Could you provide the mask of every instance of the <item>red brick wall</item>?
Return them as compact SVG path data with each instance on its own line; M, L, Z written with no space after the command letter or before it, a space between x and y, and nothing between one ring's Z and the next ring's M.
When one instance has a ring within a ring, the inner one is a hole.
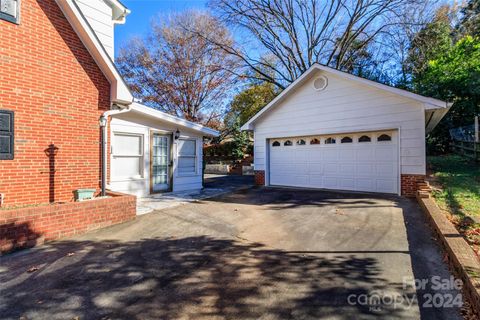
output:
M264 186L265 184L265 171L261 170L256 170L254 171L255 177L255 185L260 186Z
M417 183L426 181L425 180L425 175L414 175L402 174L401 177L401 193L403 196L410 197L415 197L418 189L417 187Z
M0 160L0 192L5 194L4 205L29 204L68 201L73 198L72 190L80 188L99 188L100 170L100 154L98 117L110 106L110 85L56 4L54 0L22 0L21 5L21 21L19 25L0 20L0 109L15 110L15 160ZM55 158L46 156L46 151L51 144L57 149Z
M136 197L129 195L117 195L115 197L79 202L73 202L61 204L47 205L0 211L0 252L5 252L15 249L25 247L30 247L41 243L45 240L53 240L78 234L134 219L136 215Z

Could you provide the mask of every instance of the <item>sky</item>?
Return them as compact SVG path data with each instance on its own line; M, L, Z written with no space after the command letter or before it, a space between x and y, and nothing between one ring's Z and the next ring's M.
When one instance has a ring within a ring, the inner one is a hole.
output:
M169 12L182 11L186 9L205 9L207 0L120 0L124 5L132 11L127 17L125 25L116 25L115 30L115 53L117 54L120 48L133 37L145 35L148 31L151 21L160 14L168 14Z

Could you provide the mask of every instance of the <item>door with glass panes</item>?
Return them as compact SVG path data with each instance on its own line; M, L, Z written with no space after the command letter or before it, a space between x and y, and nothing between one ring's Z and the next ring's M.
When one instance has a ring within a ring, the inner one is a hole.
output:
M170 175L169 171L170 169L169 165L170 161L170 136L168 135L153 132L151 136L151 173L150 171L151 179L151 188L152 192L158 192L165 191L170 189Z

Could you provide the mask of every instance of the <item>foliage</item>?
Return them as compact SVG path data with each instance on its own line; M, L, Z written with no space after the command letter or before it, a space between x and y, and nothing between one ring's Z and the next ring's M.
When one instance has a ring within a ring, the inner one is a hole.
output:
M228 44L233 41L227 29L215 18L206 13L194 11L188 11L171 15L168 19L162 18L161 22L153 21L151 33L144 39L134 39L121 50L117 63L121 72L136 96L149 106L192 121L208 124L217 121L222 114L235 79L230 70L235 69L236 59L224 51L219 49L201 37L196 36L195 32L209 33L217 41Z
M412 39L408 53L408 57L405 63L408 70L413 75L414 87L416 81L421 79L423 74L427 68L429 61L437 58L452 47L452 39L451 35L453 30L452 24L452 14L450 7L444 6L438 9L432 21L426 24Z
M429 61L424 77L420 80L419 89L429 95L452 101L462 99L468 99L476 102L480 102L480 38L475 38L468 36L459 41L455 45L444 52L441 56L436 59Z
M480 245L480 235L475 232L479 230L480 225L473 223L471 217L480 217L480 165L459 156L446 155L448 156L428 157L427 161L434 172L434 176L441 183L441 189L433 191L433 196L441 208L451 213L453 218L453 221L470 242L475 244Z
M272 83L264 82L262 83L253 83L234 97L230 105L230 109L225 121L228 127L238 122L240 126L244 124L265 106L276 97L278 93Z
M458 33L462 36L471 35L471 36L480 37L480 0L472 0L461 10L462 16L461 20L457 28Z
M453 214L461 216L480 216L480 165L459 156L449 155L444 156L428 157L428 162L434 171L434 176L438 178L443 187L441 191L435 193L435 197L438 203L445 209L449 209Z
M248 145L250 144L249 133L245 131L241 131L240 127L240 123L237 121L234 126L234 129L232 133L233 139L233 143L232 154L235 159L243 159L246 153Z
M430 61L426 70L422 77L417 79L419 91L426 95L454 102L453 106L445 118L429 136L428 139L430 149L437 149L444 152L448 151L448 145L450 140L449 129L473 123L474 116L480 114L480 38L473 38L468 36L458 42L437 59Z
M458 11L456 7L443 6L438 9L433 19L417 32L410 43L409 54L403 67L411 75L410 82L405 83L405 88L410 88L423 95L433 97L455 103L445 117L427 137L427 154L439 154L448 152L450 140L449 129L472 124L475 115L479 114L480 92L480 54L479 39L467 34L472 28L466 25L470 23L475 15L465 14L475 8L474 4L478 0L472 0L460 11L463 18L458 21Z

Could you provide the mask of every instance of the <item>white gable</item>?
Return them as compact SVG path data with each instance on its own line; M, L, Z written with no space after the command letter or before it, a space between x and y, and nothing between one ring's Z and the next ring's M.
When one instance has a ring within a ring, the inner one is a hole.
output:
M418 174L425 174L425 115L424 104L411 98L347 79L339 75L322 70L316 70L301 80L301 84L295 87L269 110L256 119L254 126L255 142L255 170L265 170L267 139L275 138L353 132L392 129L400 131L400 154L401 173ZM327 76L328 86L322 91L317 91L313 86L313 80L321 75Z
M451 104L445 102L440 100L423 96L410 92L365 79L318 64L314 64L301 76L297 79L272 101L246 123L242 126L242 130L252 130L258 119L259 119L272 110L280 103L284 100L289 98L292 92L300 89L298 88L305 84L306 79L310 79L312 75L318 72L322 72L326 75L332 76L350 82L352 86L355 85L360 85L364 90L373 89L402 98L406 98L413 102L420 102L425 111L430 110L439 110L438 113L442 116L437 117L438 122L448 110ZM431 123L428 125L432 128L437 124L435 123ZM342 95L349 96L349 92L346 92Z
M125 16L130 12L117 1L107 0L75 0L75 2L97 37L109 55L111 59L114 59L114 27L116 23L125 23Z

